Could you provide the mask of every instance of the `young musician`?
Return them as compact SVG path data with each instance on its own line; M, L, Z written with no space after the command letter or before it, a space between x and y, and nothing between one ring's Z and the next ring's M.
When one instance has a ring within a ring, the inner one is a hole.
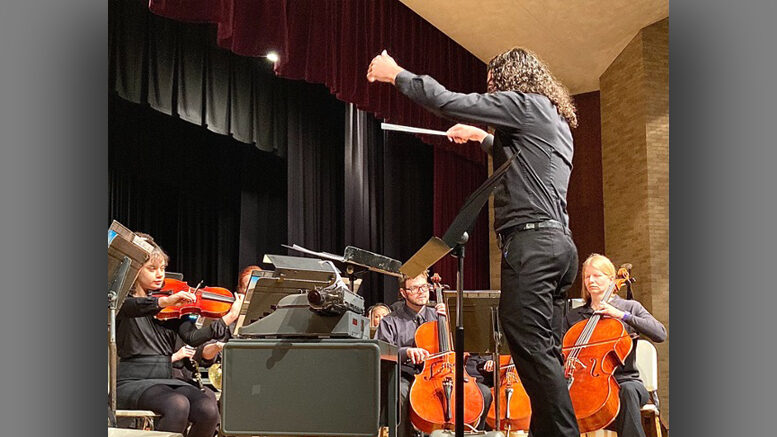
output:
M429 355L429 351L415 346L415 332L419 326L426 322L438 320L438 316L446 314L444 304L439 304L433 309L427 306L429 299L430 286L427 282L428 273L424 272L416 277L400 281L399 293L404 299L404 304L386 316L381 320L376 333L376 338L397 346L401 372L400 385L400 423L397 429L398 437L412 437L415 432L409 418L409 404L408 397L415 375L423 370L423 360Z
M621 320L629 334L643 335L655 342L663 342L666 338L666 330L663 324L656 319L636 300L623 300L615 293L608 302L603 302L602 297L616 276L616 268L606 256L592 253L585 261L582 268L582 295L586 301L586 305L570 310L565 320L565 331L574 324L597 314ZM608 428L616 431L619 437L646 437L641 422L640 408L648 402L649 395L641 380L635 364L636 356L636 339L630 354L626 358L625 363L615 370L614 376L620 387L620 410L614 421Z
M545 64L528 49L514 48L494 57L488 64L488 92L464 94L449 91L431 77L413 74L399 66L385 51L373 59L367 73L367 80L391 83L402 93L435 114L458 121L485 124L494 128L494 135L472 126L458 124L447 130L448 138L455 142L478 141L486 152L493 155L494 167L502 166L512 154L519 153L494 192L495 227L502 250L500 320L519 375L532 403L531 434L536 436L579 437L579 430L563 373L560 340L566 292L576 277L578 258L569 227L566 196L572 167L573 141L570 129L577 126L575 108L565 87L555 79Z
M415 333L418 327L429 321L437 321L440 315L446 316L446 309L443 303L437 304L434 309L427 306L431 288L427 281L428 273L425 272L413 278L401 280L399 291L404 300L404 304L390 313L381 320L376 333L376 338L397 346L401 370L400 387L400 425L397 430L398 437L411 437L415 432L409 418L409 407L408 396L416 375L422 371L424 360L430 355L429 351L419 347L415 344ZM484 395L484 418L490 404L490 392L487 388L479 386Z
M389 314L392 310L385 304L379 302L372 306L368 310L368 317L370 321L370 327L371 337L374 337L378 326L383 317Z
M117 344L118 352L117 399L119 408L151 410L161 415L156 428L161 431L167 431L183 433L191 421L188 437L213 437L219 418L218 409L214 400L190 384L172 377L171 358L175 350L176 339L179 335L188 345L197 346L209 340L223 338L228 332L227 326L237 319L243 298L238 296L227 314L206 327L197 329L193 321L184 318L161 321L153 317L164 307L196 301L195 293L187 291L181 291L169 296L151 297L149 292L162 288L168 257L148 234L137 234L154 247L147 262L141 268L129 296L125 300L117 316Z
M246 295L248 285L250 280L251 274L254 270L262 271L263 269L261 267L254 265L249 265L242 269L239 274L237 287L236 288L236 292L242 295Z

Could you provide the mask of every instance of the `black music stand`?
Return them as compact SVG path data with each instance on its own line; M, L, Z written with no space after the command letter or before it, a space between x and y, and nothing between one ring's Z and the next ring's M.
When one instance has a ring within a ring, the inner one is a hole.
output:
M504 176L512 163L519 154L517 150L479 187L469 196L441 240L434 236L400 268L400 272L411 278L416 277L450 252L458 260L457 273L457 296L455 350L455 369L456 373L455 388L455 393L463 393L464 389L463 375L464 371L464 361L463 357L464 343L464 333L462 312L463 298L463 265L465 253L464 247L469 237L468 231L472 229L480 211L486 203L491 193L498 183ZM463 437L464 433L463 415L464 411L463 396L456 396L455 405L455 437Z
M284 244L283 247L323 259L335 262L343 267L348 278L348 286L351 292L357 293L358 291L356 276L370 271L400 278L404 275L400 271L401 263L397 260L353 246L346 246L343 256L338 255L325 252L316 252L305 248L296 244L289 246Z
M129 292L131 286L137 276L139 270L148 257L152 249L150 245L118 222L114 220L108 230L108 284L109 336L109 407L110 417L114 417L117 409L116 383L117 353L115 323L116 315Z
M495 358L500 356L502 333L498 315L498 308L501 290L474 290L463 292L463 313L464 323L471 328L464 345L466 351L482 354L492 354L495 364L493 374L494 387L499 387L500 383L499 359ZM494 403L496 421L495 425L496 430L500 430L500 403L499 396L495 396ZM456 291L445 290L444 295L446 305L451 308L449 301L453 299L459 299Z

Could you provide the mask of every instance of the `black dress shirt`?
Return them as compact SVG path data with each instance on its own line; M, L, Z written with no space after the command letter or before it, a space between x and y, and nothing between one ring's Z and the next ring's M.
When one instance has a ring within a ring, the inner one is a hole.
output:
M573 139L566 120L547 97L538 94L504 91L482 94L473 93L465 94L448 91L431 77L417 75L403 70L396 76L395 85L399 91L437 115L457 121L486 124L495 128L495 135L487 137L481 145L489 153L493 155L495 168L504 163L512 154L511 149L519 150L526 161L516 159L496 189L494 194L495 230L499 232L516 225L550 219L554 219L568 226L567 203L566 199L573 158Z

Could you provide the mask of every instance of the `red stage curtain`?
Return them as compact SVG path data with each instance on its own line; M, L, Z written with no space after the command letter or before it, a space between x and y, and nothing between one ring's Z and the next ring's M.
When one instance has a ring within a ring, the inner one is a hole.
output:
M487 178L486 169L455 154L435 149L434 154L434 220L433 227L435 236L442 237L466 200ZM469 233L469 239L465 247L464 275L464 289L490 289L490 276L488 246L488 215L487 208L483 207L473 229ZM443 282L455 288L456 282L457 260L449 254L436 264L435 269L443 278Z
M262 56L273 50L281 56L275 68L277 74L281 77L325 84L336 97L391 123L445 130L454 123L439 118L415 104L387 84L370 84L366 79L366 71L371 59L385 48L402 66L415 73L431 75L449 89L461 92L485 92L486 65L397 0L353 1L323 0L312 1L258 0L149 0L149 9L156 14L178 20L194 22L212 22L218 25L218 45L243 56ZM422 136L422 140L486 167L485 154L476 146L471 144L464 146L451 145L444 137Z

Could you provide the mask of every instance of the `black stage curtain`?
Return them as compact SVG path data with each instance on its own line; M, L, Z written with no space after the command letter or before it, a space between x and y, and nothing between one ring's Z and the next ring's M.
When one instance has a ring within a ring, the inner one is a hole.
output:
M413 136L382 131L378 120L368 113L357 109L350 103L346 109L345 170L345 227L346 245L351 245L394 258L404 263L414 253L432 236L433 214L432 208L433 184L432 148ZM376 273L369 273L361 276L363 280L360 293L370 305L379 302L391 303L397 300L397 278Z
M288 154L287 158L288 220L288 244L297 244L312 250L343 254L344 230L343 224L344 210L343 200L344 184L344 104L336 99L323 86L289 80L286 104L288 111ZM294 251L289 255L302 256Z
M112 95L109 99L109 219L116 219L133 230L150 233L171 257L169 270L183 273L192 286L203 279L206 285L216 285L234 289L239 269L260 260L265 252L278 253L286 235L286 169L283 159L222 135L214 134L187 122L167 116L147 106L134 104Z

